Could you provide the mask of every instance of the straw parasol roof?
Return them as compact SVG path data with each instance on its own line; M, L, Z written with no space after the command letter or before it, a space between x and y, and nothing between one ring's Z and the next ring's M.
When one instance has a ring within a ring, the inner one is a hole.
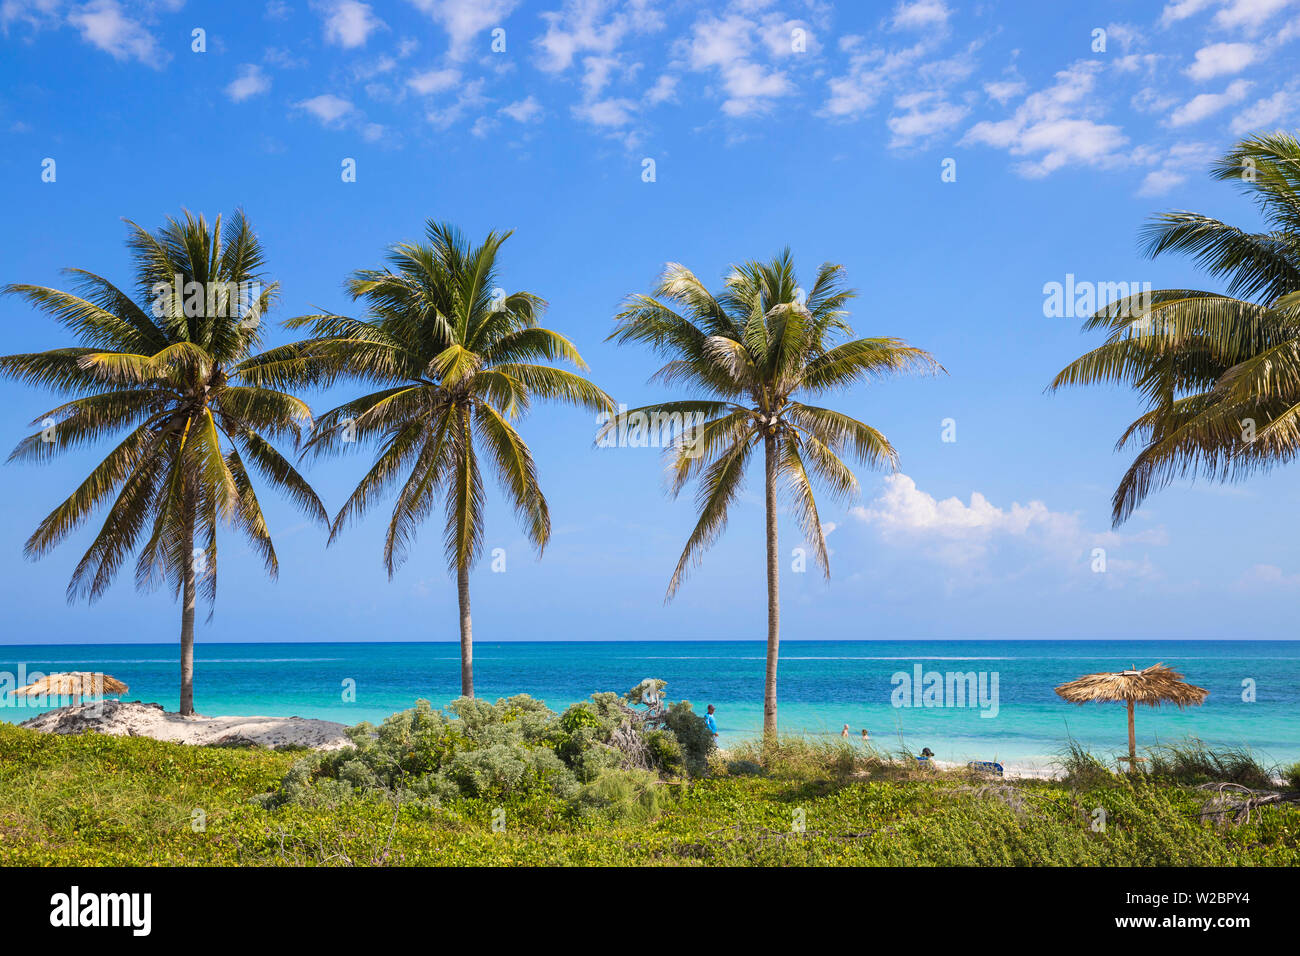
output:
M50 675L18 689L15 693L30 696L67 696L72 697L114 695L126 693L129 689L126 684L106 674L87 672L70 672Z
M1054 692L1069 702L1081 704L1091 702L1130 701L1155 707L1166 702L1174 704L1180 708L1202 704L1210 691L1183 682L1182 675L1160 663L1142 670L1132 670L1092 674L1058 686Z
M1142 670L1134 668L1126 671L1091 674L1056 687L1055 692L1067 701L1080 704L1092 702L1125 702L1128 710L1129 754L1126 759L1131 767L1137 762L1134 724L1134 705L1139 703L1154 707L1166 703L1172 703L1181 709L1191 705L1200 705L1209 694L1208 690L1186 683L1180 674L1160 663Z

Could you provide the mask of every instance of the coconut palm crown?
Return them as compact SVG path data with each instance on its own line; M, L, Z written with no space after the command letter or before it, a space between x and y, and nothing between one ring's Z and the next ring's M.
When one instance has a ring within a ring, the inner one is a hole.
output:
M448 569L458 578L463 696L473 696L469 572L482 552L485 514L483 475L485 457L539 555L550 537L551 519L531 452L512 424L539 398L609 412L613 400L582 375L540 362L566 361L582 371L587 368L575 346L561 334L538 325L546 302L531 292L507 292L498 285L497 252L510 233L491 233L476 246L450 225L428 221L425 241L392 246L384 269L356 271L347 284L349 292L369 313L362 319L329 314L301 316L287 324L310 329L312 338L264 354L259 374L264 382L331 385L342 380L361 381L378 389L321 414L303 454L316 455L369 444L377 449L374 462L332 521L331 542L390 488L398 486L385 537L382 560L391 577L405 560L420 523L440 504L444 513L444 548Z
M730 507L742 489L747 466L757 452L763 456L767 524L768 652L764 728L768 738L776 732L776 670L779 636L777 532L778 484L793 508L815 560L829 578L829 560L813 482L824 485L836 499L849 500L859 493L858 481L842 455L869 467L896 467L897 452L880 431L845 414L816 403L822 396L899 372L941 369L929 353L891 337L853 339L846 306L856 293L845 285L843 267L824 263L806 296L798 285L789 249L767 262L750 261L732 268L716 296L684 265L669 264L651 295L631 295L610 338L620 343L645 343L668 360L651 381L688 387L705 397L659 403L621 413L606 425L606 432L641 416L680 416L687 421L669 452L672 495L698 477L698 517L669 582L666 596L671 600L690 570L726 527Z
M26 543L26 555L39 559L106 505L105 520L72 574L67 599L100 597L131 554L136 553L135 578L141 589L168 584L182 599L181 713L193 712L193 648L196 593L215 603L219 524L230 524L245 536L273 578L279 563L249 470L258 474L311 516L325 522L328 516L313 490L272 442L295 444L312 419L308 406L293 395L249 382L245 375L278 286L264 281L262 248L247 219L238 211L223 228L220 216L212 226L187 212L154 233L128 221L135 278L134 295L97 274L69 269L76 292L23 284L7 285L3 292L23 298L70 329L81 345L0 357L0 374L74 397L34 419L42 429L19 443L9 460L45 462L61 452L126 434L74 492L44 519Z
M1300 449L1300 142L1292 135L1277 133L1246 138L1212 167L1213 178L1239 186L1254 202L1264 219L1265 231L1251 232L1199 213L1176 211L1157 216L1145 229L1145 252L1152 257L1168 252L1184 253L1226 286L1223 292L1171 289L1133 295L1110 304L1085 321L1084 330L1105 332L1105 342L1060 371L1049 388L1112 382L1129 386L1144 398L1147 410L1121 434L1116 448L1141 446L1111 499L1114 524L1122 524L1150 493L1177 478L1202 476L1217 481L1234 481L1292 460Z

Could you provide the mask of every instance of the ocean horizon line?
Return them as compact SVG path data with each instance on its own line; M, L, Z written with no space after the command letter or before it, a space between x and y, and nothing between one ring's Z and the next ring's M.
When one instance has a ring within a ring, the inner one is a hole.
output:
M1016 644L1057 643L1084 644L1124 643L1140 644L1167 643L1300 644L1300 638L1250 637L1232 638L1182 637L1065 638L1057 637L1025 638L919 638L782 638L781 644L844 644L867 643L903 644L914 643L983 643ZM475 640L474 647L500 645L647 644L702 644L717 643L766 645L765 638L710 638L545 639L515 639ZM381 640L329 639L258 641L246 640L195 641L195 646L251 646L338 645L395 646L422 645L459 645L458 637L444 640ZM38 647L168 647L176 645L177 641L64 641L14 642L0 640L0 647L15 648Z

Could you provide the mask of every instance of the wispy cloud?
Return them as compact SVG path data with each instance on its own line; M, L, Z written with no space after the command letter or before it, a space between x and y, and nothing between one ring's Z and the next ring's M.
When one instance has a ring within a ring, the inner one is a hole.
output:
M226 94L233 102L241 102L252 97L263 94L269 91L271 87L271 79L257 64L243 64L238 69L236 77L225 89Z
M1196 52L1194 62L1186 71L1187 75L1198 81L1203 81L1226 75L1239 73L1257 60L1259 55L1257 48L1251 43L1218 43L1205 46Z
M315 5L323 17L324 34L326 42L347 49L354 49L365 45L372 33L385 27L384 23L375 15L370 5L356 0L328 0Z
M474 42L483 31L500 26L518 5L519 0L411 0L412 4L445 30L449 38L448 56L454 60L464 60L471 55Z
M161 68L171 57L159 50L156 39L142 23L128 16L116 0L94 0L90 3L72 8L67 21L78 30L83 40L119 60L133 59L155 68Z
M946 26L952 12L942 0L912 0L912 2L901 2L895 9L891 22L894 29L907 30L931 30Z
M1029 95L1008 118L996 121L987 120L976 123L964 136L962 142L986 145L1007 150L1013 156L1027 157L1015 167L1021 174L1031 178L1041 177L1068 165L1111 167L1126 161L1121 152L1129 140L1118 125L1098 122L1103 109L1094 96L1102 64L1094 60L1081 60L1056 74L1053 85Z
M408 79L407 86L419 94L426 95L439 93L454 88L461 80L461 72L453 68L428 70L414 75Z
M1240 79L1232 82L1222 93L1204 93L1196 96L1173 111L1169 118L1169 126L1180 127L1199 122L1217 113L1228 106L1244 100L1251 86L1250 81Z
M309 113L326 126L334 126L354 111L354 105L349 101L333 94L323 94L297 102L294 106Z
M1015 502L1004 508L995 505L979 492L972 492L969 504L956 497L940 500L918 488L914 480L903 473L886 477L883 492L869 505L852 508L850 515L878 530L884 541L896 547L918 549L925 557L953 568L986 563L1000 543L1014 543L1035 552L1052 555L1055 562L1081 571L1090 568L1094 547L1111 551L1124 547L1167 545L1165 530L1158 528L1126 535L1112 531L1092 532L1086 529L1079 514L1053 511L1043 501ZM1134 572L1143 565L1133 559L1106 555L1107 570Z

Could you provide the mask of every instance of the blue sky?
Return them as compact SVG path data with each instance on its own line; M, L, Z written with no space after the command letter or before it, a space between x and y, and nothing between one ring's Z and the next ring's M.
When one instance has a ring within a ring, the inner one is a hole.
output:
M790 514L781 521L785 638L1289 638L1300 581L1300 544L1278 530L1297 503L1297 474L1283 471L1231 487L1180 484L1155 496L1119 531L1109 530L1109 495L1128 462L1112 445L1139 405L1119 389L1043 394L1052 374L1092 344L1073 317L1045 317L1043 288L1049 282L1149 282L1155 287L1215 287L1183 260L1140 258L1137 231L1151 213L1186 207L1256 229L1254 207L1230 186L1210 182L1204 168L1245 131L1299 126L1300 3L1283 0L960 4L931 0L882 3L442 0L237 3L0 0L0 162L5 228L0 231L0 280L60 285L59 268L75 266L128 282L123 216L153 227L185 207L211 216L243 206L262 237L283 295L276 319L320 308L349 311L341 283L350 270L377 265L386 244L418 236L426 217L451 220L473 235L514 228L503 254L505 284L549 299L548 324L575 339L605 390L631 405L658 397L652 355L604 342L622 297L650 287L666 261L681 261L715 284L731 262L792 248L804 277L826 259L842 263L859 292L852 323L860 334L900 336L935 353L949 376L891 381L839 397L838 406L884 430L902 454L899 476L860 473L863 496L853 509L826 505L833 578L791 572L791 550L803 542ZM591 447L596 424L587 412L539 407L519 426L536 453L555 524L547 554L538 562L497 497L489 505L487 547L506 550L505 573L480 565L473 578L476 640L762 638L764 631L761 476L755 471L725 535L669 606L663 590L694 519L691 495L669 500L654 449ZM455 638L455 593L432 525L392 583L380 565L382 511L326 551L322 533L264 494L283 569L275 584L233 535L224 541L217 613L200 640L446 640ZM179 615L168 594L138 595L128 575L95 607L64 605L64 588L86 534L34 565L22 559L22 541L93 463L80 453L52 465L0 467L0 591L7 642L174 641ZM70 344L52 321L12 299L2 302L4 353ZM53 398L0 382L0 431L11 446ZM368 464L361 455L311 466L308 474L333 512ZM1095 547L1106 548L1106 573L1091 571ZM319 411L340 395L308 395Z

